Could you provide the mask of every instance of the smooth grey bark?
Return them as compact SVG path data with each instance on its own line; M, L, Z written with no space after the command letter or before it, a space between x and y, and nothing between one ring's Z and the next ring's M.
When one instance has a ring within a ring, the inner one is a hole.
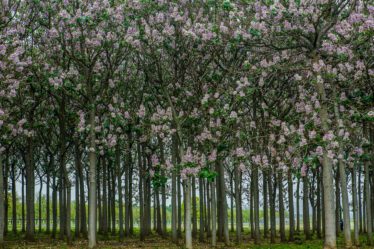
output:
M322 162L323 166L323 180L324 204L325 220L325 232L324 249L336 249L336 238L335 219L335 215L334 208L335 210L334 199L334 193L332 167L332 162L328 155L326 149L323 152L323 158ZM328 100L326 94L325 87L322 81L317 79L316 86L315 84L321 104L319 114L322 126L323 133L327 133L330 129L328 121L329 121L328 112L328 105L327 107ZM316 56L315 60L319 59Z
M211 243L212 247L216 247L217 239L217 233L216 229L217 219L216 221L217 216L216 207L217 207L216 198L216 180L215 180L211 182L211 218L212 222L211 239Z
M204 240L204 221L205 217L204 210L204 206L206 206L206 204L204 202L205 199L204 194L204 190L203 186L204 186L203 180L200 176L199 181L199 213L200 211L199 220L199 242L203 242Z
M102 170L102 192L103 190L102 199L102 232L104 236L107 236L108 232L108 216L107 218L108 212L108 203L107 199L108 195L107 190L107 163L104 156L101 160Z
M268 236L269 225L268 208L268 189L267 178L267 174L265 170L264 170L262 175L263 177L263 198L264 218L264 238L267 238Z
M240 170L238 165L237 164L234 170L235 170L235 199L236 217L236 243L239 244L240 244L242 239L241 230L241 217L240 202L240 198L241 198L239 189L240 181Z
M43 176L41 174L39 177L39 194L38 203L39 207L38 214L38 221L39 225L38 232L41 233L42 229L42 197L43 183L43 179L42 181Z
M77 173L79 181L79 209L80 215L79 213L80 221L79 223L80 227L80 232L84 236L82 237L87 238L87 228L86 207L85 193L84 184L84 180L83 167L81 159L81 153L82 153L78 142L76 140L75 145L76 161Z
M75 237L79 237L80 235L80 206L79 189L79 177L77 173L75 176L75 212ZM77 169L77 166L76 167Z
M172 241L175 243L179 242L178 241L178 236L177 225L178 221L177 204L177 177L176 175L177 173L175 169L172 172L172 184L171 188L172 192L171 198L172 212L171 223L172 237ZM172 137L172 149L171 147L172 153L172 161L173 165L177 165L177 156L178 152L177 143L177 138L174 134Z
M283 182L283 172L278 172L279 193L278 200L279 198L279 210L280 228L280 237L282 242L286 241L285 228L285 214L284 201Z
M12 230L15 235L17 232L17 217L16 204L17 200L16 183L16 178L15 163L12 163L12 170L11 168L12 176L12 221L13 219ZM47 232L48 230L48 225L47 227ZM0 159L1 161L1 157ZM47 203L48 205L48 202Z
M122 241L124 237L123 215L123 207L122 186L122 172L120 159L121 155L120 149L120 145L118 142L115 149L115 163L117 180L118 198L118 209L119 229L119 240ZM137 146L138 154L138 159L139 173L141 169L141 158L140 145L138 142ZM141 193L142 195L141 186L142 182L140 180L139 183L140 188L139 186L140 204L141 214L142 216L142 212L141 201L142 198ZM141 179L140 175L139 174L139 179Z
M359 246L360 243L359 238L359 218L357 194L357 186L356 165L354 165L351 172L352 172L351 177L352 175L352 193L353 211L354 229L354 242L356 246Z
M365 196L366 206L365 204L366 210L366 217L367 241L368 245L372 245L373 244L372 240L373 226L372 216L371 197L371 192L369 167L369 163L366 159L364 163L364 168L365 174L364 172L365 177L364 182L365 180ZM364 134L368 135L368 129L365 124L364 127Z
M95 128L95 110L92 106L89 115L90 132L89 137L90 141L89 148L89 208L89 223L88 240L89 240L88 244L89 248L94 248L96 245L96 223L97 217L96 219L97 200L97 196L96 189L97 191L96 176L96 144L95 139L96 141Z
M275 243L276 229L275 231L276 223L275 204L275 189L273 189L272 177L273 173L270 171L269 170L268 181L269 196L270 212L270 239L271 243Z
M57 193L56 176L56 172L57 171L53 170L52 187L52 218L53 222L52 229L52 238L54 238L56 237L57 229ZM52 165L54 165L53 163Z
M321 199L322 199L321 194L321 175L320 171L317 171L317 199L316 203L317 209L317 238L322 238L321 224L322 222Z
M300 233L300 177L297 178L296 196L296 229L297 233Z
M35 206L34 208L35 202L35 178L34 174L35 169L33 157L34 153L33 149L33 140L30 136L27 139L27 143L26 166L26 204L27 208L26 217L26 239L30 241L34 241L35 229Z
M25 168L22 168L21 173L21 199L22 203L21 204L22 214L21 219L22 217L22 226L21 231L24 232L25 232L25 199Z
M289 215L289 241L293 241L294 239L295 226L294 207L294 203L293 199L294 197L293 188L293 183L291 167L288 171L287 179L288 183L287 182L288 188L288 197Z
M303 225L305 237L308 241L309 240L311 239L310 226L309 207L309 200L308 202L309 194L309 182L307 176L303 176Z
M1 249L4 245L4 234L5 218L4 201L4 184L3 179L4 181L3 170L3 162L1 152L0 153L0 247Z
M184 194L185 200L185 238L186 248L188 249L192 249L192 240L191 221L191 177L188 177L188 178L184 180L184 184L185 190Z
M194 175L191 180L192 180L192 185L191 183L192 191L192 237L195 238L196 238L197 234L197 212L196 195L196 181Z
M234 232L234 199L235 195L234 188L234 178L235 172L233 172L232 174L231 172L230 181L230 212L231 226L230 231L233 232Z
M350 247L352 246L351 233L350 224L349 203L348 197L347 182L346 177L345 168L344 164L342 160L339 160L338 164L339 168L340 179L341 187L342 198L343 214L344 228L344 234L346 247Z

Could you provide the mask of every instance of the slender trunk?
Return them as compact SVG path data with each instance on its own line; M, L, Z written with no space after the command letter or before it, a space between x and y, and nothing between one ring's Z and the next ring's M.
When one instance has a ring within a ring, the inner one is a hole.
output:
M265 170L263 172L263 197L264 215L264 238L267 238L268 236L269 225L268 208L268 189L267 178L267 174ZM291 230L291 227L290 228Z
M115 153L115 157L116 171L117 179L118 199L118 205L119 225L119 241L123 241L124 236L123 215L123 207L122 186L122 172L120 159L121 157L120 145L121 144L117 143ZM141 170L141 158L140 149L140 145L138 142L138 157L139 175L139 179L141 180L140 174ZM142 211L142 198L141 193L142 195L141 187L140 187L139 192L140 203L140 207L141 211ZM142 183L140 180L138 185L141 186ZM142 216L142 212L140 213Z
M199 178L199 214L200 212L199 219L199 242L203 242L204 240L204 220L205 216L204 211L204 199L205 199L204 195L204 191L203 186L204 186L203 179L201 178Z
M102 187L103 194L102 195L102 222L103 220L102 227L102 231L104 236L107 236L108 232L108 220L107 213L108 215L108 210L107 203L108 205L107 198L108 195L107 190L107 163L104 156L102 158L101 162L103 175Z
M309 196L309 185L307 176L303 176L303 221L304 233L307 240L311 240L310 227L309 206L308 198Z
M129 236L130 234L130 200L129 196L130 194L130 190L129 185L131 181L130 177L131 157L131 144L130 146L131 140L130 142L131 136L131 132L129 132L128 135L128 140L126 144L126 148L125 152L126 154L125 167L125 236Z
M46 190L46 233L49 234L50 232L50 167L47 172ZM48 165L51 166L51 164Z
M15 235L17 232L17 212L16 208L17 200L16 183L16 180L15 163L12 163L12 221L13 219L12 230ZM1 161L1 157L0 159Z
M0 153L0 248L3 248L4 246L4 229L5 223L4 214L4 205L3 205L5 200L4 199L4 183L3 168L3 164L1 152Z
M26 239L30 241L34 241L35 227L35 211L34 207L35 203L35 178L34 173L35 170L33 156L34 155L33 148L33 141L31 137L27 138L27 148L26 171L26 204L27 208L26 217Z
M145 157L142 156L140 143L138 141L137 145L138 161L139 173L138 171L139 183L139 203L140 211L139 209L140 217L140 239L142 242L145 238L145 206L144 202L145 196L143 195L145 187L144 181L143 178L143 168L145 164ZM121 209L120 207L121 212L119 217L120 221L120 231L122 231L122 237L120 236L121 239L123 239L124 232L123 231L123 221L122 200L120 200ZM122 197L122 190L119 185L118 190L119 188L119 198ZM120 184L121 180L121 176L118 176L118 183Z
M336 235L338 238L340 231L340 220L341 222L340 213L340 186L339 188L340 176L339 171L336 172L335 189L335 219Z
M357 171L358 175L358 180L357 184L358 192L358 201L359 219L359 232L362 233L363 231L363 219L362 204L361 192L362 194L361 186L361 171L359 167Z
M87 239L87 230L86 209L86 203L85 196L84 181L83 168L81 158L81 153L82 153L79 145L77 141L75 145L76 159L77 169L77 173L79 180L79 196L80 200L79 201L79 208L80 216L79 214L80 220L80 231L85 239L86 237Z
M288 195L289 213L289 241L293 241L294 239L295 224L294 213L294 204L293 197L294 199L293 190L293 185L292 172L290 168L288 171Z
M52 218L53 222L52 231L52 238L54 238L56 237L57 229L57 192L56 177L56 173L54 170L53 174L52 183Z
M79 237L80 233L80 224L79 226L80 218L80 208L79 191L79 178L78 174L76 174L75 179L75 237ZM78 171L76 168L77 172L79 172ZM77 168L77 166L75 167Z
M283 191L283 172L279 172L278 175L279 181L278 179L279 185L279 210L280 228L280 237L282 242L286 241L285 228L285 213Z
M317 210L317 238L322 238L321 227L322 214L321 209L321 173L319 169L317 171L317 204L316 202Z
M172 173L172 184L171 188L172 193L171 197L172 215L171 220L172 240L176 244L178 240L177 221L178 223L177 203L177 179L175 170L173 170ZM177 146L178 146L177 142L177 138L174 134L172 137L172 161L173 165L177 165L177 158L178 150Z
M229 237L228 222L227 208L226 193L226 189L224 172L223 163L218 161L217 160L216 164L218 175L218 180L217 185L218 183L219 187L217 190L217 197L219 192L220 199L219 197L220 202L219 207L222 225L222 229L225 245L229 245L230 243Z
M238 164L235 168L235 198L236 216L236 243L239 244L241 243L241 227L240 223L241 217L240 202L240 198L241 198L239 189L240 181L240 170Z
M40 177L39 183L40 181L39 192L39 198L38 203L39 207L38 214L39 223L38 226L39 224L39 228L38 230L40 234L42 231L42 194L43 184L42 177Z
M270 235L271 243L275 243L275 236L276 230L275 225L276 227L275 206L275 196L273 192L274 190L273 191L272 174L271 170L270 173L268 177L268 184L269 194L270 212Z
M70 245L71 245L72 241L71 228L71 186L70 181L69 183L67 179L66 189L66 227L67 244ZM67 176L65 177L67 178Z
M357 186L356 169L356 165L354 165L352 169L352 193L353 209L354 227L354 241L356 246L359 246L359 222L357 198Z
M22 188L21 186L22 203L22 228L21 230L23 234L25 231L25 170L23 167L21 175L21 182Z
M184 194L185 200L185 232L186 248L188 249L192 249L192 240L191 221L191 179L189 176L184 182L185 190Z
M5 191L4 192L4 231L4 236L7 235L8 231L8 205L9 207L8 198L8 186L9 168L9 154L6 155L5 163L3 183L4 187L3 185Z
M217 238L216 237L217 233L216 228L217 221L216 220L217 216L216 211L217 204L216 206L216 192L215 194L216 186L216 180L215 180L211 182L211 212L212 228L211 235L212 233L211 239L211 243L212 247L216 247Z
M177 186L178 204L178 227L177 229L178 233L178 237L181 238L182 236L182 212L181 193L180 180L180 176L178 176L177 181Z
M230 199L230 204L231 210L229 211L231 211L230 215L231 223L231 232L234 232L234 195L235 197L234 190L234 185L233 187L234 183L233 184L234 180L233 176L232 175L230 178L230 192L231 190Z
M372 232L373 228L372 213L371 208L372 210L371 203L371 195L370 176L369 161L366 160L364 163L364 168L365 174L364 172L365 178L365 190L366 210L366 221L367 227L366 225L367 233L367 240L368 245L372 245ZM365 125L364 128L364 133L366 129L366 134L368 134L368 129Z
M192 237L195 238L196 238L197 234L197 212L196 195L196 182L195 177L192 177Z
M89 234L88 238L89 240L88 245L89 243L89 248L94 248L96 245L96 210L97 206L96 193L97 188L96 181L96 146L95 142L96 138L95 131L95 110L92 106L89 115L90 133L89 137L90 141L89 150L89 208Z
M297 223L296 228L297 233L300 233L300 180L299 176L297 180L296 195L296 225Z
M322 162L323 166L324 203L325 221L325 232L324 249L336 249L336 231L335 226L334 199L332 165L332 160L329 158L326 149L323 152L323 158ZM327 99L324 85L322 81L317 79L316 88L321 102L321 106L319 114L323 130L326 134L330 129L328 121L329 119L328 114Z
M343 213L344 227L344 234L346 247L350 247L352 246L351 235L350 224L349 203L347 186L347 182L346 177L344 164L342 160L339 160L339 169L341 186L342 198Z

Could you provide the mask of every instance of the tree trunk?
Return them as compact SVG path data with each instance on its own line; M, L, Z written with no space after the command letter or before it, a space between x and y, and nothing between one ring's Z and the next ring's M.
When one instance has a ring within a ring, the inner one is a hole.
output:
M323 162L322 160L323 168L324 204L325 220L325 234L324 249L336 249L336 236L335 221L335 217L334 208L335 210L334 201L334 193L332 167L332 162L328 155L326 149L323 152ZM329 119L328 114L327 99L325 90L323 82L317 79L316 88L320 99L321 105L319 114L322 125L323 132L327 133L330 129L328 122Z
M43 185L42 176L40 176L40 181L39 179L40 184L38 185L40 185L39 190L39 198L38 202L39 208L38 213L39 225L38 223L39 227L39 233L43 232L42 231L42 193Z
M89 248L94 248L96 245L96 210L97 206L96 193L97 188L96 181L96 146L95 142L96 138L95 131L95 110L92 106L89 115L90 133L89 137L90 141L89 150L89 208L89 237L88 235L89 243Z
M22 203L22 228L21 230L23 234L25 231L25 168L22 169L21 177L21 181L22 187L21 186Z
M26 217L26 239L30 241L34 241L35 229L35 211L34 207L35 203L35 178L34 174L35 172L33 156L34 155L33 148L33 141L31 137L27 138L27 148L26 171L26 204L27 208Z
M308 180L307 176L303 176L303 220L304 232L306 240L310 240L311 239L310 228L309 206L308 197L309 199L309 187Z
M101 162L103 175L102 174L103 179L102 184L102 192L103 190L102 199L102 222L103 220L102 227L102 232L104 236L107 236L108 232L108 218L107 216L108 212L108 208L107 203L108 205L107 196L108 198L107 187L107 163L104 156L103 158L102 156Z
M205 197L204 196L204 192L203 185L204 187L203 179L199 177L199 210L200 214L199 219L199 242L203 242L204 240L204 217L205 219L204 208L205 204L204 201Z
M191 221L191 178L189 177L184 181L185 193L184 191L185 201L185 232L186 248L188 249L192 249L192 240Z
M264 213L263 218L264 216L264 238L267 238L268 236L269 225L268 208L268 189L267 178L267 174L265 170L263 172L263 199Z
M12 222L12 230L15 235L17 232L17 211L16 207L17 201L16 182L16 176L15 167L15 163L12 163ZM0 159L1 161L1 157Z
M213 180L211 183L211 212L212 228L211 235L212 233L211 239L211 243L212 247L216 247L217 238L216 237L217 234L216 227L217 222L216 221L217 216L216 211L216 206L217 208L216 201L216 192L215 194L216 186L216 180Z
M80 206L79 208L80 216L79 214L80 220L80 231L85 239L86 237L87 239L87 228L86 211L86 207L85 203L86 203L85 197L84 180L83 167L81 159L81 153L82 153L79 145L77 141L75 145L75 146L77 170L77 174L79 179L79 195L80 200L79 202Z
M77 239L80 235L80 224L79 226L80 218L80 206L79 189L79 175L76 173L75 178L75 236ZM78 172L77 165L76 167L76 171L77 173Z
M294 199L293 190L293 185L292 172L290 168L288 171L288 195L289 213L289 241L293 241L294 239L295 224L294 213L294 204L293 197Z
M192 177L192 237L195 238L196 238L197 234L197 212L196 195L196 182L195 177Z
M4 233L5 219L4 214L5 216L4 203L4 187L3 164L1 152L0 152L0 248L3 248L4 246Z
M351 235L350 224L349 203L347 186L347 182L346 177L344 164L342 160L339 160L339 170L341 186L342 198L343 212L344 228L344 234L346 247L350 247L352 246Z
M285 216L283 191L283 172L279 172L278 174L279 190L279 206L280 232L280 237L282 242L286 241L285 228Z
M54 169L53 173L52 186L52 217L53 221L52 232L52 238L54 238L56 237L57 229L57 192L56 177L56 173Z
M275 197L273 188L272 177L273 174L270 170L268 178L269 200L270 206L270 235L271 243L275 243L276 229L276 223L275 204Z
M299 176L297 180L296 195L296 225L297 223L296 227L296 230L299 235L300 231L300 178Z
M240 170L238 165L237 165L234 170L235 170L235 198L236 216L236 243L239 245L241 242L241 227L240 223L241 219L240 200L241 196L240 195L239 187L240 183Z
M172 241L176 244L178 240L177 221L178 223L177 204L177 190L176 173L174 169L172 172L172 193L171 198L172 214L171 221L172 237ZM177 165L177 155L178 151L177 144L177 139L175 135L173 135L172 138L172 163L173 165Z
M353 209L354 227L354 241L356 246L359 246L359 219L358 212L357 193L357 186L356 169L356 165L354 165L352 169L352 195Z
M321 173L319 169L317 171L317 204L316 202L317 210L317 238L322 238L321 225L322 216L321 205Z

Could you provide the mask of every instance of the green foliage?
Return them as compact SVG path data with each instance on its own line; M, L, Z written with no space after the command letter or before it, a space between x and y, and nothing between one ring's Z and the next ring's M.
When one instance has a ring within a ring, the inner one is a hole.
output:
M210 168L204 167L206 168L203 168L200 172L199 176L202 178L204 178L208 180L209 182L213 182L216 177L217 177L218 173L214 171L209 169Z

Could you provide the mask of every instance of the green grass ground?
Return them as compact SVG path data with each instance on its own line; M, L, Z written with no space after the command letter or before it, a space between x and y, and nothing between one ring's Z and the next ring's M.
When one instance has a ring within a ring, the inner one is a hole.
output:
M97 248L102 249L112 249L127 248L132 249L136 248L147 249L172 249L183 248L183 241L180 239L180 245L173 244L169 239L165 239L160 236L154 234L147 237L145 241L141 242L137 235L126 239L122 242L118 242L118 236L106 236L98 235L99 242ZM6 237L5 248L10 249L22 248L32 249L36 248L51 249L70 249L87 248L87 240L79 239L74 240L71 245L67 245L64 241L56 239L51 239L50 235L43 233L38 233L35 242L29 242L25 241L22 234L15 235L10 233ZM255 245L251 239L248 231L245 231L242 244L238 246L233 241L230 246L226 246L222 243L218 243L217 248L222 249L230 248L231 249L265 249L269 248L273 249L315 249L323 247L323 241L314 237L312 240L306 241L304 240L303 236L296 236L296 240L291 243L282 243L278 242L274 244L270 244L268 240L264 238L260 245ZM199 249L211 248L208 239L206 243L199 243L198 241L194 241L194 248ZM356 248L361 248L365 249L374 248L366 245L366 236L361 236L361 246ZM342 236L339 236L338 241L338 248L344 248L344 240ZM233 233L231 239L235 239L234 234Z

